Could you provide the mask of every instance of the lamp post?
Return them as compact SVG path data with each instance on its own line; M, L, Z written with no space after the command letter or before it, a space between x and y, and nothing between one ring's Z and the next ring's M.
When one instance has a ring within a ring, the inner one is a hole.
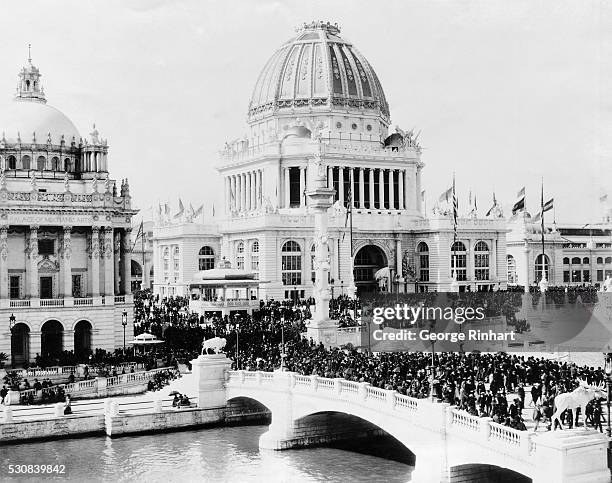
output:
M331 304L332 306L331 309L333 315L335 307L334 296L334 280L332 277L330 281L331 295Z
M610 418L610 407L611 400L610 402L611 391L610 391L612 380L612 353L607 353L606 356L604 369L606 376L607 398L607 426L606 433L608 438L612 437L612 430Z
M15 367L14 356L14 331L16 319L13 313L12 313L9 318L9 327L11 335L11 369L13 369L13 371Z
M297 305L298 300L297 287L298 286L294 285L294 306Z
M238 370L240 370L239 351L239 331L240 325L237 321L235 324L236 336L236 365Z
M284 325L285 321L284 317L280 317L281 329L281 371L284 371L285 368L284 363L285 355L284 334Z
M125 356L126 336L126 328L127 324L128 316L127 310L124 310L122 314L123 337L123 353Z

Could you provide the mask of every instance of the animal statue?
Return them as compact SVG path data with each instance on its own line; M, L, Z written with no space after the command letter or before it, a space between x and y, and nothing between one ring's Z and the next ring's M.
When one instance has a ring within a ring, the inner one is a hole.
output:
M203 341L202 354L208 354L209 349L213 350L215 354L219 354L226 344L226 338L215 337L210 339Z
M592 399L606 397L603 385L595 386L589 386L584 380L580 380L580 386L571 392L559 394L555 397L554 404L556 409L551 418L551 424L555 425L555 421L558 421L562 430L563 428L560 420L560 416L566 409L572 409L574 416L576 413L576 409L580 407L582 416L586 414L586 406ZM576 416L576 426L578 423L578 419ZM585 419L585 430L587 428Z

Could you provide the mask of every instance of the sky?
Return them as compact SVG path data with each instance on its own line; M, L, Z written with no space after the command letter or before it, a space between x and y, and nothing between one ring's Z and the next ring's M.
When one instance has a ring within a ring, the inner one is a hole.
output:
M480 210L488 210L493 192L508 212L521 186L526 186L528 211L538 211L542 178L546 198L554 197L556 221L582 224L601 220L600 194L608 190L612 200L612 2L551 0L509 1L485 0L341 1L199 0L11 1L3 1L0 88L0 107L12 99L18 71L27 58L27 45L31 42L33 63L40 68L48 101L71 118L83 136L91 132L93 122L110 145L109 168L114 179L128 178L133 200L147 220L152 217L152 207L169 200L176 207L178 197L196 207L205 202L205 212L222 205L222 182L215 169L219 161L217 153L226 142L246 134L246 113L253 85L267 60L304 22L316 19L340 24L341 36L353 42L377 72L390 106L393 126L420 130L425 168L423 178L428 208L451 183L454 172L461 207L466 207L470 189L477 198Z

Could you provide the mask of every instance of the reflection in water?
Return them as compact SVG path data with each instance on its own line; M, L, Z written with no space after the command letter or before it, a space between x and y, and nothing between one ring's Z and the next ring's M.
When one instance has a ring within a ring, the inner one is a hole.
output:
M362 481L409 482L413 467L398 462L332 448L317 448L282 451L258 450L259 436L267 430L267 426L247 426L243 427L223 427L181 432L129 437L114 439L99 437L4 446L0 454L0 462L4 477L9 464L66 464L67 477L56 478L62 481L101 481L120 482L137 481L158 482L189 481L234 482L328 482ZM25 482L29 479L21 477L14 481ZM30 480L41 481L40 476Z

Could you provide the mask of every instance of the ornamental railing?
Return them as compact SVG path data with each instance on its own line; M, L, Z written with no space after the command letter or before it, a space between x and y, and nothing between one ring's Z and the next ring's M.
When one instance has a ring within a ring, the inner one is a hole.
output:
M289 372L277 372L245 371L229 371L227 386L267 386L276 391L280 388L285 388L294 394L310 394L314 397L331 398L354 402L356 405L374 407L381 411L391 411L409 417L414 424L424 426L435 431L441 429L431 427L436 409L447 412L443 422L446 432L471 440L484 446L491 446L502 452L521 457L533 457L536 450L536 440L532 439L533 433L508 427L494 422L489 418L472 415L455 407L441 404L400 394L396 391L374 387L367 383L351 381L339 378L332 379L320 377L315 375L307 376Z

